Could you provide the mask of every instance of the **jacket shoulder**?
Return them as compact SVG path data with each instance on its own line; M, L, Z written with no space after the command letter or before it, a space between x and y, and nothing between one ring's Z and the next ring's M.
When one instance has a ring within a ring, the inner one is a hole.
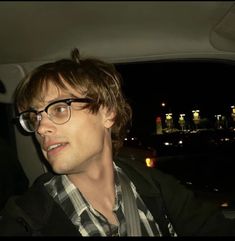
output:
M53 176L49 172L39 177L34 183L23 195L19 196L14 196L9 199L1 213L0 222L0 234L4 235L8 233L11 235L31 235L31 231L34 230L34 231L39 230L46 221L51 211L53 204L53 200L47 192L43 184Z
M162 188L161 187L167 184L168 188L172 185L179 185L179 181L177 179L170 175L162 172L160 170L146 167L144 164L136 160L127 159L123 158L118 158L114 161L119 167L123 169L123 170L133 182L136 186L140 192L146 195L160 195L161 190Z
M24 195L16 197L12 197L8 202L2 213L0 220L0 235L5 236L73 236L79 236L80 234L57 202L53 199L44 186L44 183L50 180L54 175L50 173L48 173L38 177L32 186Z

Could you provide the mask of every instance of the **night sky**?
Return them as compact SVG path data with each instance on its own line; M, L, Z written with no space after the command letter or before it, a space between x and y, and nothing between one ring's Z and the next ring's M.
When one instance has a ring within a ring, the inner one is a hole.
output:
M164 61L160 62L117 64L116 67L123 77L123 88L126 96L132 106L134 115L132 129L134 133L141 134L152 134L155 130L155 119L162 111L161 103L166 102L165 112L172 112L174 118L178 118L179 113L185 113L189 119L193 109L199 109L201 118L205 117L213 119L215 114L221 114L228 115L232 112L230 106L235 104L233 79L235 75L235 65L230 64L219 61L212 63L201 61L195 61L185 62L181 60L177 62L168 62Z

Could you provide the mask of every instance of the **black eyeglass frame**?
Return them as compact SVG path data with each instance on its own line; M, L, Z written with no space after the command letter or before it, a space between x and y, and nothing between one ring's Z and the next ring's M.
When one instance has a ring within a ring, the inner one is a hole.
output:
M36 116L38 121L40 122L41 118L41 113L45 111L47 114L49 118L53 123L57 124L59 124L50 119L50 117L48 113L48 109L53 105L62 102L63 104L63 102L67 104L70 108L72 102L87 103L91 103L95 101L94 99L90 98L65 98L67 99L62 99L49 103L44 109L40 111L36 111L35 109L29 109L18 114L16 118L18 121L20 125L26 132L30 132L32 133L36 131L36 129L33 131L26 130L26 129L22 123L21 122L23 114L30 112L36 113L35 114ZM70 118L65 122L61 124L63 124L67 122ZM40 119L38 118L39 116L40 118Z

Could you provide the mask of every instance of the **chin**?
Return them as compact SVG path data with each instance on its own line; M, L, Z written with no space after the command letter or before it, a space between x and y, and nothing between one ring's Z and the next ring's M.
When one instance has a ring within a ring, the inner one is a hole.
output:
M52 165L51 163L51 166L54 172L58 174L66 174L70 171L68 171L68 167L63 165L62 163L62 165L57 163L53 163Z

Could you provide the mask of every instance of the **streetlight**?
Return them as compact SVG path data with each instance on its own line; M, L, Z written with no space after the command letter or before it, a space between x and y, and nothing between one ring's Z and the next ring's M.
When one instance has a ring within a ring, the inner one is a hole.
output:
M162 107L165 107L166 105L165 101L164 103L163 101L161 104Z
M235 106L233 104L231 107L232 111L231 116L234 122L235 120Z
M200 123L200 114L199 116L200 110L192 110L193 116L193 121L195 125L197 131L198 124Z
M166 113L165 116L166 116L166 120L165 120L167 128L169 129L167 130L172 130L173 126L173 122L172 113Z
M185 129L185 117L184 119L185 115L186 114L180 114L178 122L180 126L182 131Z
M221 123L221 119L222 115L221 114L217 114L216 116L215 114L216 120L216 127L217 129L221 129L222 128Z
M218 114L220 115L215 115L216 121L216 127L217 129L221 129L222 127L221 123L221 119L222 115Z

